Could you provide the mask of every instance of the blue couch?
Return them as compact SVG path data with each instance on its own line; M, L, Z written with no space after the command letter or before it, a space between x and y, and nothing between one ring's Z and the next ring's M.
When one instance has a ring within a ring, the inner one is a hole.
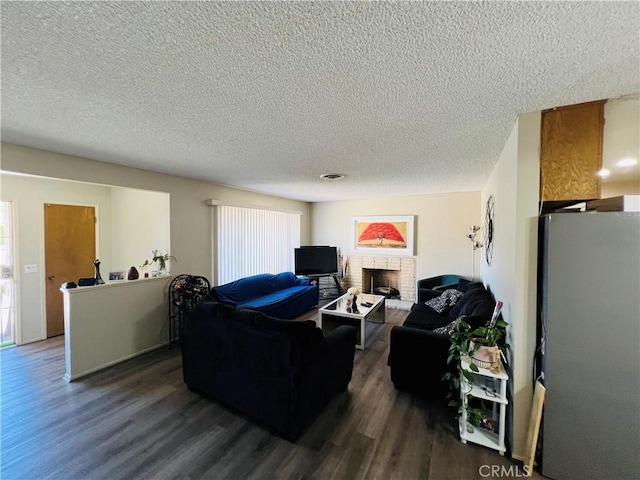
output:
M213 287L210 293L217 301L226 303L239 309L248 308L259 311L268 315L282 319L293 319L317 305L318 301L318 292L316 286L312 285L308 279L300 279L291 272L284 272L277 274L260 274L243 278L220 286Z

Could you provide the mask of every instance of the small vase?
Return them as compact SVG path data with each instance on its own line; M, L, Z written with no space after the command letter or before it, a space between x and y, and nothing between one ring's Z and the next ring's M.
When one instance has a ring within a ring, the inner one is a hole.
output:
M161 258L156 262L158 269L154 272L154 276L162 276L167 275L167 272L166 263L164 259L165 258Z

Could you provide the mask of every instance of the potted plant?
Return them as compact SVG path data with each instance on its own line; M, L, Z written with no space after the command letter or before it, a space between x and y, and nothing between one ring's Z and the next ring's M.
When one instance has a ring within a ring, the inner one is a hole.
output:
M484 416L485 410L484 405L480 407L471 406L467 400L466 411L466 421L467 423L466 428L469 433L473 433L474 429L482 424Z
M153 276L161 276L167 274L166 263L170 258L176 261L176 258L167 253L161 255L158 250L151 250L152 258L150 262L147 258L141 266L140 264L140 269L144 269L151 265L152 263L156 265L156 271L153 272Z
M489 369L494 373L498 373L500 369L500 359L503 350L507 350L510 346L506 343L500 345L502 339L506 333L506 328L508 324L499 318L503 303L498 301L495 307L491 318L486 326L479 327L471 331L471 327L466 327L463 332L458 332L468 340L468 350L466 343L464 346L464 352L468 352L470 359L470 368L476 373L478 366Z
M474 328L462 319L458 322L450 338L449 354L447 360L448 365L455 361L456 367L456 372L446 372L443 376L443 380L449 383L450 391L447 396L451 399L449 405L457 408L459 416L465 407L468 426L477 427L483 422L484 409L469 405L468 401L463 402L460 398L460 383L461 379L469 385L469 392L474 381L474 373L479 373L479 367L490 368L500 368L500 356L510 348L509 344L502 341L506 334L507 322L499 319L502 302L498 302L491 319L486 326ZM464 356L468 357L470 371L462 368L461 359ZM491 358L491 365L484 364L482 358ZM477 355L484 348L490 352L485 355Z
M499 320L492 326L480 327L471 332L472 337L469 343L469 354L471 358L470 367L481 367L489 369L494 373L498 373L500 369L500 359L503 350L510 348L508 344L501 346L498 344L505 334L506 322Z

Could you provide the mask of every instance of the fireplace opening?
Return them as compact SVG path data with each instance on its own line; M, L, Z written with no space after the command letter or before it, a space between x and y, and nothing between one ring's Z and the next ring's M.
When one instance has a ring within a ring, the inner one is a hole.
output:
M401 293L399 289L400 285L400 270L373 269L363 268L363 292L378 295L383 295L388 299L401 299Z

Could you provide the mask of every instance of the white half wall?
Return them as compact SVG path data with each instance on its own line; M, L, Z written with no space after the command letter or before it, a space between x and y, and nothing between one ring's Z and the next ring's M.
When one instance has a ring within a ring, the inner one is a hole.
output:
M167 344L169 342L168 297L167 291L171 276L116 282L103 285L62 290L64 303L65 341L65 380L71 381Z

